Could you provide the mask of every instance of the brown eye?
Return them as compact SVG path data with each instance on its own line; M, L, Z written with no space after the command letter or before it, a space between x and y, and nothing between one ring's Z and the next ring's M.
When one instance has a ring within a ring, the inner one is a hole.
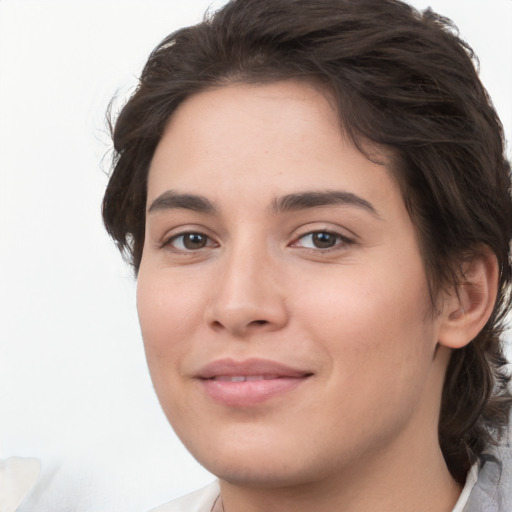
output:
M338 242L339 236L326 232L317 232L311 234L311 241L314 246L321 249L329 248L333 247Z
M293 244L293 246L313 250L326 251L330 249L346 249L355 242L351 239L339 233L327 231L314 231L303 235L296 240Z
M212 245L210 238L202 233L190 232L174 236L166 245L178 250L179 251L192 251L199 250L208 246Z
M199 249L205 247L207 242L207 236L197 233L189 233L183 236L183 244L186 249L190 250Z

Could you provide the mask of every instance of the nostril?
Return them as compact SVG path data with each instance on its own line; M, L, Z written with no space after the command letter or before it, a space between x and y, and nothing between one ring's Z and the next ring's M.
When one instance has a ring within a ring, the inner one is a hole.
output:
M236 330L248 328L252 327L263 326L270 324L270 322L266 320L255 320L248 323L243 323L243 325L228 324L224 325L221 321L216 320L211 323L211 327L216 330L222 329L226 328Z
M216 329L222 328L223 327L221 322L217 321L213 321L215 322L212 322L212 327Z

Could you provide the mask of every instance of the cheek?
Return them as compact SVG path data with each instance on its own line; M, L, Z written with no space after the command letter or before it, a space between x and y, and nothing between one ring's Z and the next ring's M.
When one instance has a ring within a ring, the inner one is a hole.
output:
M166 276L164 272L155 275L142 266L138 276L137 291L137 308L146 354L151 371L155 371L155 365L164 366L170 361L178 361L177 357L184 349L193 329L198 325L202 310L200 303L201 292L193 287L184 287L172 276Z
M165 276L165 272L151 273L141 266L137 286L137 307L147 363L155 391L169 422L174 425L176 417L187 417L189 404L182 401L182 386L183 362L186 358L191 346L191 339L195 330L199 327L202 308L198 305L199 292L195 293L194 288L177 286L176 279Z
M380 259L381 266L364 265L364 269L348 268L340 269L337 276L323 279L321 275L317 275L315 280L304 282L301 304L296 306L303 312L298 315L302 320L301 328L311 333L312 338L322 345L333 366L344 368L336 374L360 378L362 386L368 385L368 373L393 381L409 375L414 379L414 373L427 371L436 341L434 320L429 320L429 298L428 287L421 262L417 258L401 261L399 256L395 265L391 259L387 266L384 258Z
M408 307L401 301L397 301L383 293L379 295L382 290L374 287L375 294L357 297L343 294L338 297L338 308L334 311L333 298L324 297L324 306L310 323L310 332L327 356L330 370L325 382L325 395L331 397L332 410L337 410L332 419L334 431L340 430L345 436L359 435L346 425L346 417L351 418L351 425L365 425L370 416L374 428L383 435L392 431L397 423L404 422L422 400L432 361L432 332L423 325L423 318L416 307ZM345 425L343 430L338 425Z

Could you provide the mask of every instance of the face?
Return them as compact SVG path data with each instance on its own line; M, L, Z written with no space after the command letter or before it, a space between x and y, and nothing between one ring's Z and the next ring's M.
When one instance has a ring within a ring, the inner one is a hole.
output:
M230 85L193 95L175 112L153 157L148 180L146 237L138 281L138 309L147 358L156 392L172 426L189 450L204 466L225 481L263 485L291 485L353 473L376 458L404 456L435 435L444 368L435 355L440 321L431 314L428 287L414 229L393 176L384 164L372 163L341 135L337 115L324 94L310 86L289 81L268 85Z

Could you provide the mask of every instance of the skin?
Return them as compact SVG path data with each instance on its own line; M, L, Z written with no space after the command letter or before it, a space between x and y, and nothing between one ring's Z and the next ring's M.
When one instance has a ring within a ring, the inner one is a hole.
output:
M337 115L324 94L305 83L283 82L266 85L237 84L203 91L186 100L171 118L151 163L148 182L146 239L138 279L138 310L148 363L158 397L171 424L192 454L220 480L225 512L278 511L451 511L460 491L447 470L436 436L442 386L451 346L467 343L470 335L453 326L461 315L452 293L440 296L441 314L432 314L428 285L415 231L395 181L386 165L369 162L340 132ZM210 398L197 374L206 364L225 358L235 361L264 357L308 372L309 377L294 388L249 407L226 405ZM351 200L316 206L275 209L276 199L291 194L342 190ZM178 200L168 192L205 197L213 208L199 208L188 198ZM185 246L184 232L203 235ZM333 247L318 247L315 234Z

